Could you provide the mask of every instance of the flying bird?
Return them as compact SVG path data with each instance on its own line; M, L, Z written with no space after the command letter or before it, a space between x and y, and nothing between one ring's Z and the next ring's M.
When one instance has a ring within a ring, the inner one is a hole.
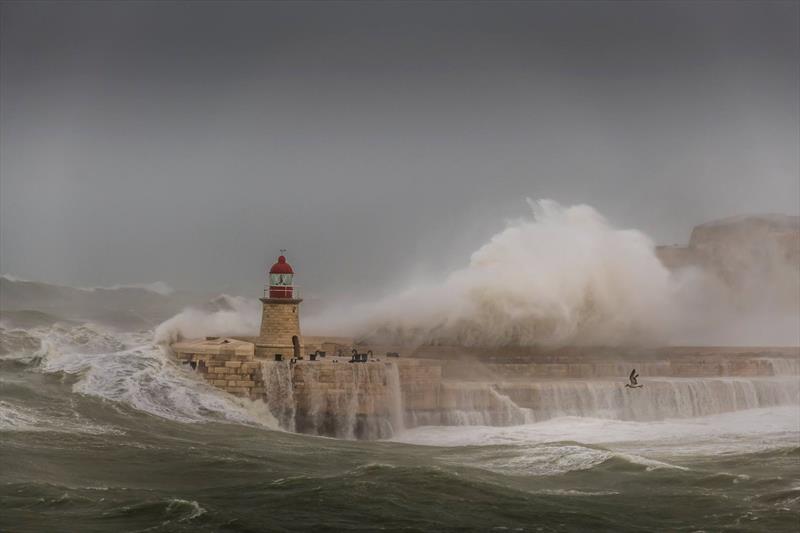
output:
M644 386L639 384L638 385L638 380L639 374L636 373L636 369L634 368L631 372L629 376L630 383L625 385L626 388L641 388Z

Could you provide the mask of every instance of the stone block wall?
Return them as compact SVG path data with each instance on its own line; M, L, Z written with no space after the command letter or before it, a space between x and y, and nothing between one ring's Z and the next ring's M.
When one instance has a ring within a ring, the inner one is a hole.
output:
M335 363L324 361L304 361L294 365L292 377L295 401L298 411L334 414L343 414L350 412L361 415L388 415L390 407L388 376L384 362L355 363Z
M199 374L210 384L236 396L255 399L263 393L263 386L260 376L260 369L261 363L254 358L254 348L253 344L232 339L209 339L203 342L179 343L173 345L172 349L178 361L190 367Z
M386 438L393 434L393 421L402 420L403 415L400 400L399 384L394 363L374 360L366 363L351 363L346 359L334 360L327 358L316 361L303 360L293 365L292 373L293 395L295 407L295 429L300 432L344 438L364 438L369 439Z
M407 410L420 410L437 409L440 403L440 396L443 373L443 361L419 359L397 359L399 369L403 406Z
M290 355L291 351L286 354L286 348L293 348L292 336L298 336L302 344L302 338L300 333L299 314L299 304L301 300L262 299L263 306L262 319L258 344L265 346L283 349L284 355Z

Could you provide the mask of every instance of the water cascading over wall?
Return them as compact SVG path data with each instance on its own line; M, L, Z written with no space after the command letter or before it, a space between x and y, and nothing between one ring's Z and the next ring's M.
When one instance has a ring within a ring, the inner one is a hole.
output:
M371 439L388 438L403 428L403 413L399 371L395 363L302 362L292 365L286 362L262 362L264 399L272 413L284 429L303 433L349 439Z
M581 380L483 383L477 382L442 382L440 408L435 410L413 410L407 413L408 425L479 425L502 426L537 422L561 416L572 416L644 421L704 416L740 410L800 403L800 381L797 376L745 378L660 378L648 380L642 389L627 389L621 381Z
M405 414L403 406L403 399L399 367L394 363L385 363L385 370L387 377L387 381L389 397L389 403L390 419L392 426L393 433L397 433L403 430L405 426Z
M348 438L387 438L407 427L426 425L475 425L504 426L532 423L562 416L571 416L643 421L703 416L739 410L800 403L800 383L797 360L764 359L746 364L709 365L723 374L730 371L745 372L745 376L719 376L690 378L661 376L646 377L643 388L631 390L625 387L625 382L602 377L609 370L606 366L594 368L601 375L594 378L533 379L526 376L518 380L498 376L496 381L442 379L440 364L409 360L383 363L309 362L296 364L264 362L265 401L285 429L311 434ZM654 374L683 371L678 367L636 364ZM612 370L620 374L626 369L619 362ZM761 376L747 376L752 371L762 372ZM582 377L585 369L579 368Z
M271 412L282 428L288 431L296 431L295 423L296 407L293 391L292 376L292 370L288 362L278 361L262 361L261 368L264 391L264 400Z
M765 358L760 360L769 365L772 370L773 375L780 376L800 375L800 359L796 358L795 359L777 358Z
M409 427L428 425L475 425L498 426L517 425L533 422L535 418L531 409L521 407L515 403L507 395L500 392L495 384L468 382L442 383L439 410L410 410L406 415L407 423Z

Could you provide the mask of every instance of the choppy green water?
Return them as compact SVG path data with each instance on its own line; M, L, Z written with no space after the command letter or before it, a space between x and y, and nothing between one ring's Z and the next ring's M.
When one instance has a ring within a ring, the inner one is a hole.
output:
M288 434L259 423L257 412L239 411L227 399L178 374L151 350L130 347L130 338L115 346L112 339L99 339L91 349L62 348L57 358L30 347L31 356L9 355L0 362L0 530L16 532L45 531L514 531L798 531L800 517L800 407L789 405L683 421L628 422L570 418L508 428L464 427L417 428L397 437L400 442L356 442Z

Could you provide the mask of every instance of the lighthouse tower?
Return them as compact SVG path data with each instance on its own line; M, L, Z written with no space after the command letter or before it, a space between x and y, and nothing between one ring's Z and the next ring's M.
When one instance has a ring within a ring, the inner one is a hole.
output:
M299 305L302 300L296 296L293 284L293 269L286 261L285 257L281 255L269 271L269 286L265 293L265 297L261 299L263 305L261 326L257 348L258 355L269 358L276 353L296 357L301 355L302 344L299 321Z

